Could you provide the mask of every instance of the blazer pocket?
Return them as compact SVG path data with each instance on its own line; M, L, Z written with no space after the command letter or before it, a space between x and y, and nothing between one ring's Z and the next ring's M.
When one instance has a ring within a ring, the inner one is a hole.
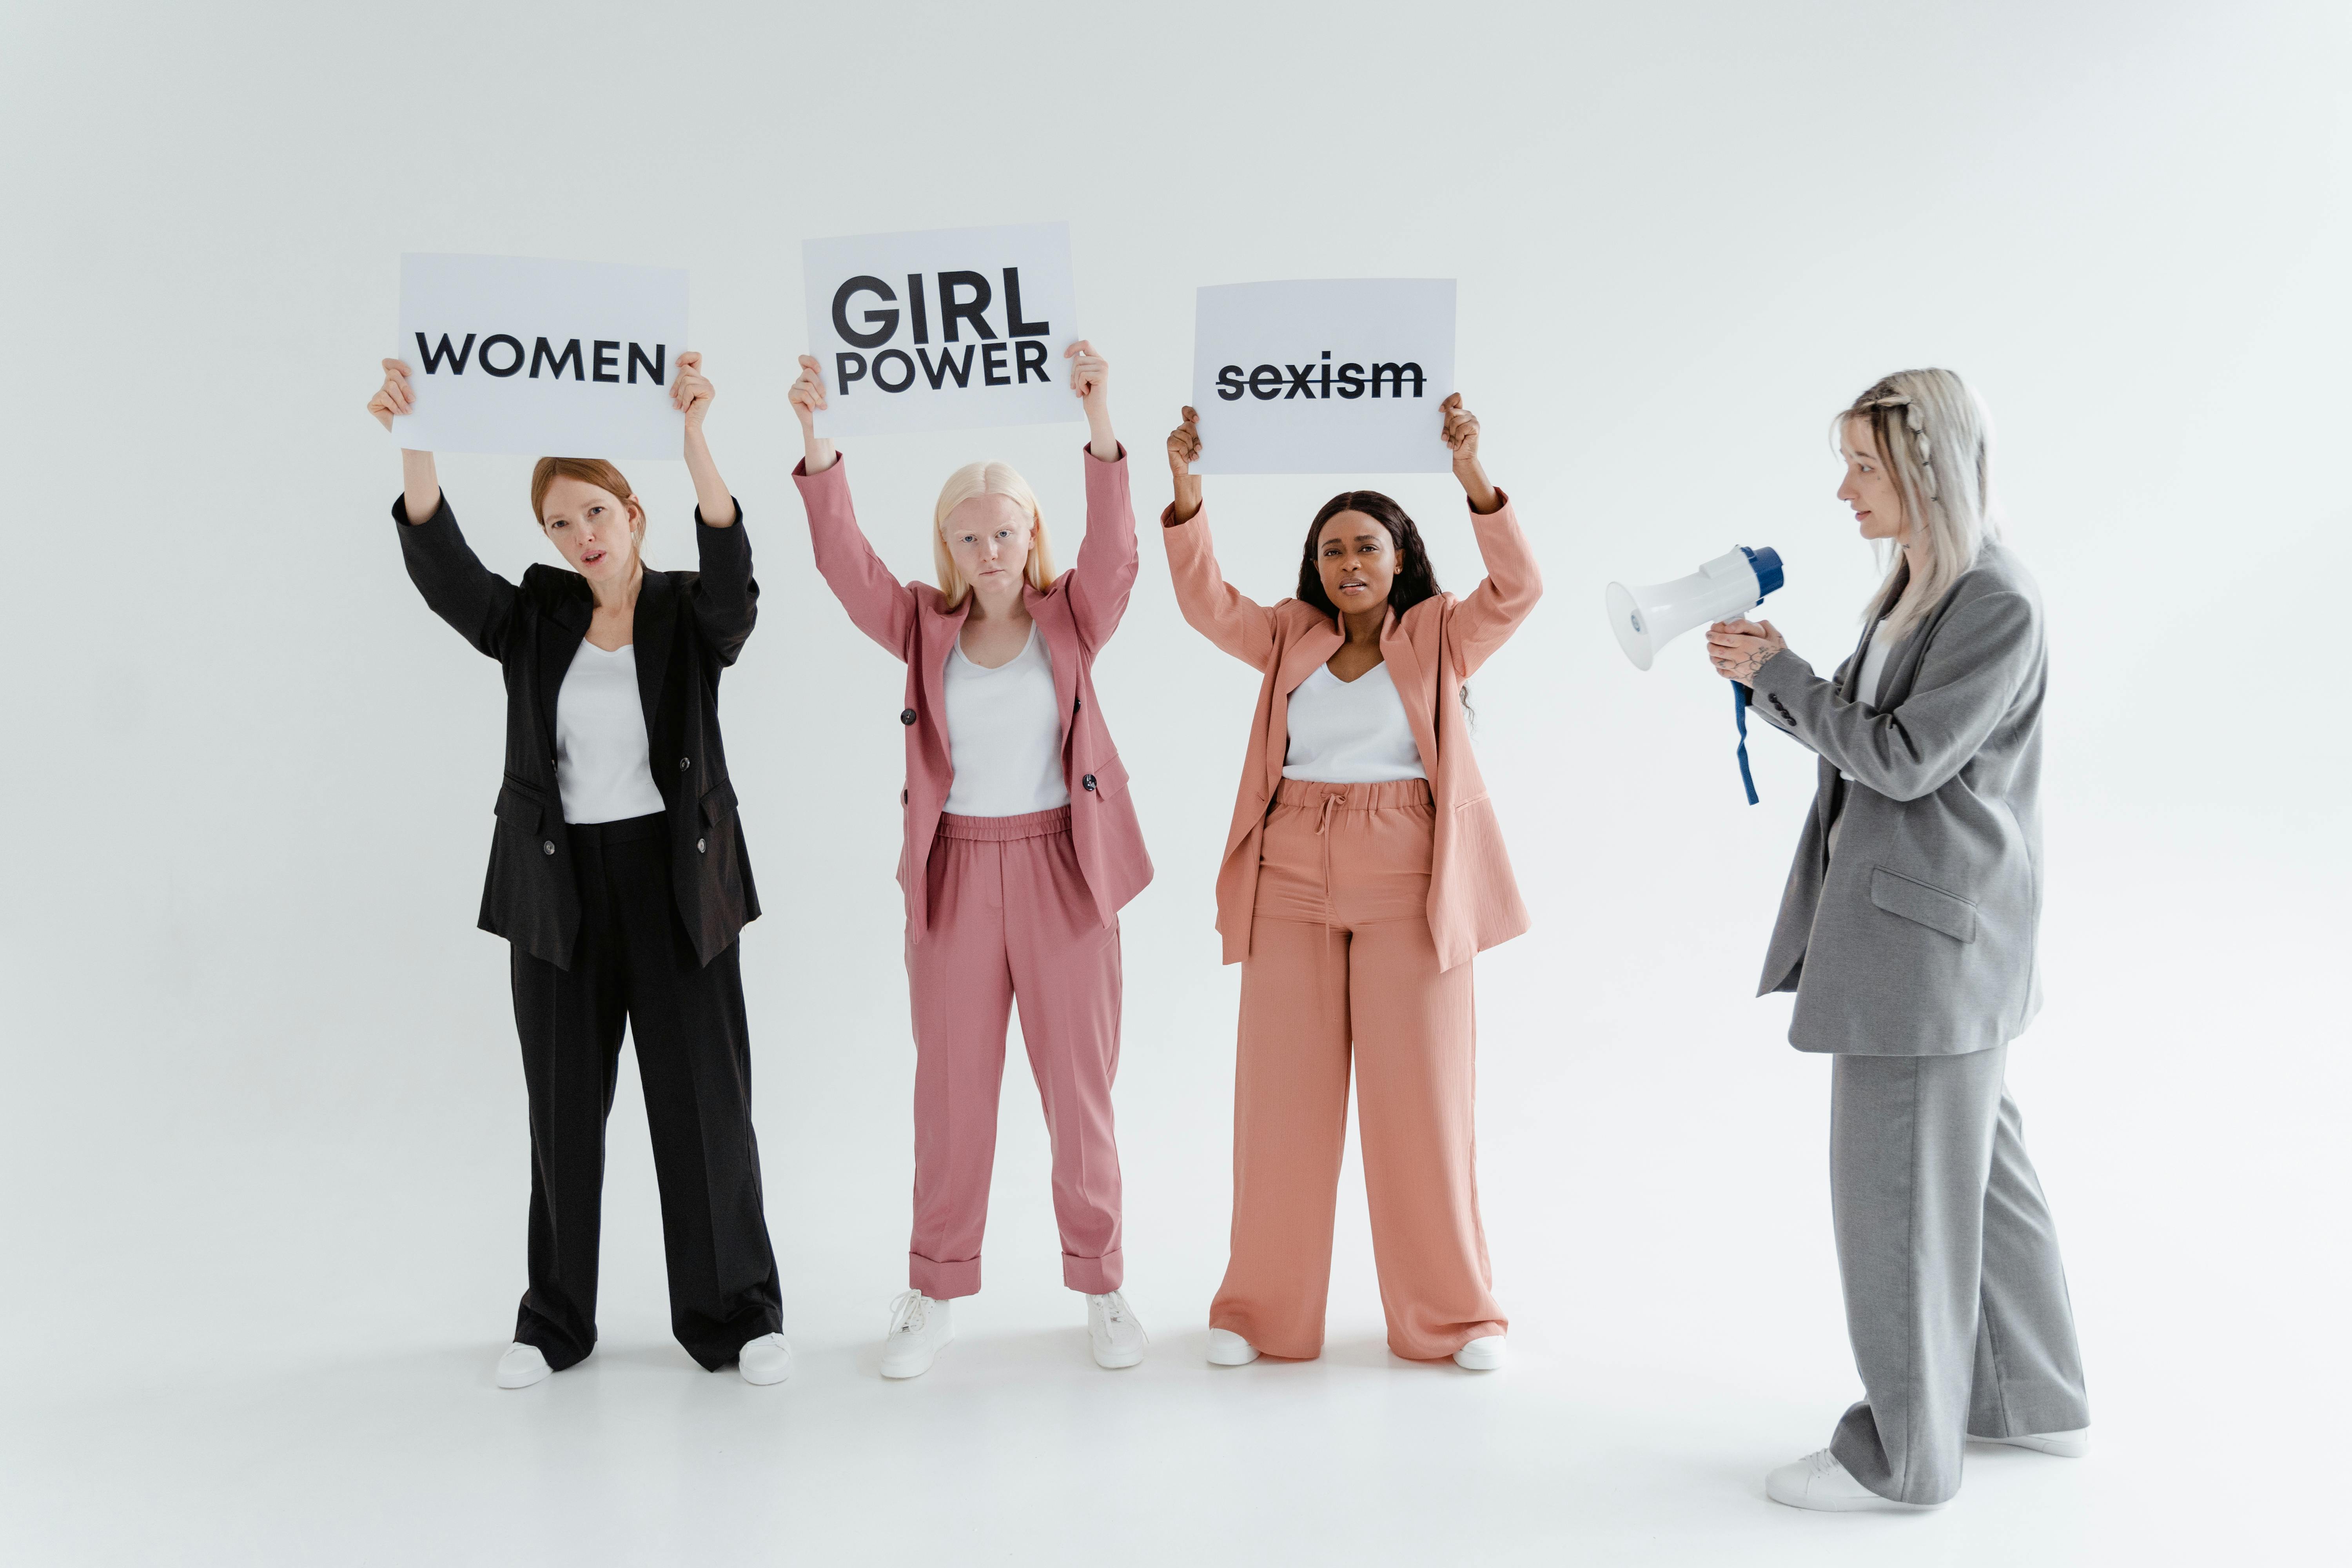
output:
M535 834L540 830L545 809L541 802L509 784L500 788L494 808L496 819L527 835Z
M1090 779L1092 787L1083 792L1094 794L1097 799L1107 800L1125 791L1129 784L1129 775L1118 757L1114 754L1097 766L1093 772L1084 775L1081 781L1082 787Z
M1879 909L1933 929L1964 943L1972 942L1978 930L1978 910L1974 903L1880 867L1874 867L1871 883L1871 900Z
M735 813L738 804L736 794L730 780L722 780L700 796L699 805L702 820L707 824L715 825Z

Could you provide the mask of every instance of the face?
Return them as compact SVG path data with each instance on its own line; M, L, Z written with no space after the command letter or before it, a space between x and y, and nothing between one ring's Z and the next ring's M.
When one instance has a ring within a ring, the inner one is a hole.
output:
M542 529L573 569L594 583L624 584L636 565L645 518L635 500L623 501L604 488L566 476L551 483L542 500Z
M1317 563L1326 594L1340 613L1361 612L1385 605L1398 565L1398 554L1386 526L1364 513L1349 510L1337 513L1323 523L1317 544Z
M974 590L992 599L1010 596L1021 584L1032 545L1034 523L1027 510L1009 496L992 494L972 497L956 505L942 526L942 533L960 573Z
M1864 539L1902 539L1905 507L1895 480L1877 449L1869 419L1858 417L1846 421L1841 450L1845 461L1845 476L1836 494L1853 509Z

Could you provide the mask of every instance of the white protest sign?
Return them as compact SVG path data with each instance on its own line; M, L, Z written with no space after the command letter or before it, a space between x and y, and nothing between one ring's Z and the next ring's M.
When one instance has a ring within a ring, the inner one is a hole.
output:
M805 240L804 268L810 352L823 367L830 406L816 415L816 431L824 437L1082 421L1084 409L1070 390L1064 349L1078 338L1066 225L1056 223Z
M499 257L407 253L402 258L399 358L408 364L415 412L394 419L393 437L410 449L629 458L680 457L684 419L669 402L668 388L687 343L688 274L682 269Z
M1441 439L1440 403L1453 392L1455 286L1450 279L1277 281L1200 288L1197 296L1192 403L1203 447L1192 468L1201 474L1447 472L1453 459Z

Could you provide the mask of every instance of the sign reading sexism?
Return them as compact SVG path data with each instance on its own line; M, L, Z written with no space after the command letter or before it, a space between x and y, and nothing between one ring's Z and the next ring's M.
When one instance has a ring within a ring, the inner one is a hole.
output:
M410 449L612 458L677 458L681 455L684 420L668 397L677 355L686 350L688 283L685 270L624 265L461 255L410 254L402 257L398 358L407 362L416 408L394 419L393 438Z
M1046 224L818 239L803 242L810 352L824 368L830 405L815 416L818 435L833 436L1071 422L1085 416L1070 389L1062 351L1078 337L1066 225Z
M1192 402L1203 447L1193 470L1205 474L1447 472L1452 456L1442 441L1439 405L1453 392L1455 286L1452 279L1359 279L1266 282L1200 288L1197 294Z

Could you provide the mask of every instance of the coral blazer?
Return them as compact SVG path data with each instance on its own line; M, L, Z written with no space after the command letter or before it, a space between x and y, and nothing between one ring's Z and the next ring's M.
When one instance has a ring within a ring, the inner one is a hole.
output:
M1152 869L1128 787L1128 777L1103 718L1090 674L1095 657L1120 623L1139 564L1124 448L1114 462L1084 456L1088 521L1076 564L1044 591L1024 587L1024 602L1046 643L1062 713L1062 760L1071 802L1071 831L1078 865L1104 926L1151 879ZM843 457L813 479L799 463L793 474L806 508L816 565L856 626L908 664L904 706L898 718L906 728L906 780L901 795L905 835L898 876L904 890L910 940L928 934L927 877L929 853L953 776L945 707L944 668L969 612L970 598L951 608L936 585L896 581L870 546L855 518Z
M1470 744L1461 686L1529 615L1542 592L1538 569L1507 496L1496 512L1471 518L1488 575L1466 598L1442 594L1387 617L1380 637L1383 658L1404 704L1436 807L1428 918L1442 969L1449 969L1527 930L1530 922L1516 885L1492 805ZM1173 507L1162 515L1162 532L1178 603L1185 619L1218 647L1265 673L1216 891L1225 963L1248 956L1264 820L1286 763L1288 695L1341 648L1345 637L1335 617L1294 598L1263 607L1225 584L1214 557L1204 509L1187 522L1172 521Z

